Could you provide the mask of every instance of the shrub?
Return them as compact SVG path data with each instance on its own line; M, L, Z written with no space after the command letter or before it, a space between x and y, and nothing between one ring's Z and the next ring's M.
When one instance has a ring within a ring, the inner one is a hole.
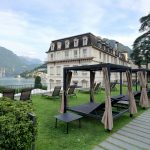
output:
M43 91L44 90L47 90L47 86L43 85L45 86L42 86Z
M40 76L36 76L35 79L34 89L35 88L42 88L41 77Z
M34 140L33 135L32 133L34 132L36 136L37 129L36 131L36 122L33 126L33 123L29 117L28 113L32 112L32 103L23 102L19 101L13 101L7 98L0 98L0 149L3 150L25 150L30 149L31 144Z
M6 89L6 87L2 86L0 86L0 93L4 92L2 91Z

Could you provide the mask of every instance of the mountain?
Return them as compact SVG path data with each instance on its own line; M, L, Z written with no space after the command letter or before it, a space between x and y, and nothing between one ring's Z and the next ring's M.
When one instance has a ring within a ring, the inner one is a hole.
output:
M122 44L117 41L108 39L106 38L103 39L103 40L112 47L114 48L115 46L116 41L118 44L118 50L122 52L127 51L129 56L129 58L132 52L132 48L131 50L129 47Z
M26 58L21 56L22 57L15 55L12 51L0 46L0 72L2 68L4 71L5 69L5 75L8 76L13 76L21 73L22 72L29 70L30 70L36 67L40 64L41 64L41 61L36 59L30 59L32 58L28 59L26 56Z
M20 56L21 60L25 62L24 63L29 65L32 64L42 64L42 61L40 59L27 57L23 56Z

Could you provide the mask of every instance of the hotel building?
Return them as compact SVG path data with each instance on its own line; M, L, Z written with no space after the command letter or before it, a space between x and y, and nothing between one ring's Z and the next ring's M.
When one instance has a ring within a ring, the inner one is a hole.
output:
M117 48L117 42L114 47L111 46L102 39L100 37L96 36L91 33L86 33L84 34L78 35L61 39L55 40L51 42L50 47L47 53L48 57L47 63L48 83L48 89L52 88L52 86L61 85L62 85L63 79L63 68L66 67L85 65L89 65L101 63L110 63L128 66L130 66L130 64L128 60L128 53L126 52L119 52ZM89 85L89 74L86 72L73 72L72 81L71 85L72 84L77 84L83 87L88 87ZM96 72L95 81L96 82L101 82L102 80L102 72ZM114 74L111 76L111 80L115 80L119 79L119 74Z

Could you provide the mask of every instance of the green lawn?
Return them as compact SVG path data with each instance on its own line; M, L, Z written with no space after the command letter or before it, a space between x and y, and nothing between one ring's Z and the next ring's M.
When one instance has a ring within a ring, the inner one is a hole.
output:
M114 127L112 132L110 133L106 132L100 120L97 120L89 118L83 118L81 121L82 127L78 129L78 122L76 121L70 123L69 130L69 134L66 134L66 124L62 122L58 121L58 128L55 128L55 120L54 116L58 114L59 114L60 103L59 99L52 100L39 95L36 95L32 96L33 103L37 117L38 121L38 134L36 142L36 146L37 150L92 150L93 147L101 141L102 141L106 138L111 134L119 129L133 119L129 117L129 113L127 113L122 116L116 120L114 122ZM69 99L69 105L75 105L87 102L89 101L89 94L77 93L77 99L73 97ZM101 93L95 95L95 99L97 103L104 100L104 91L99 92ZM112 92L112 96L118 94L119 90ZM139 112L137 115L141 113L144 110L140 109L139 108ZM126 92L126 88L125 86L123 90L125 94Z

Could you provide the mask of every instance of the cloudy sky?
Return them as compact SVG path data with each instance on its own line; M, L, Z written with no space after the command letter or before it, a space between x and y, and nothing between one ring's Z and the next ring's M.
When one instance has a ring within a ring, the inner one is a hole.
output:
M18 55L22 55L31 57L35 58L39 58L42 60L46 60L46 56L45 52L49 49L50 42L59 38L63 38L69 36L90 32L103 38L107 38L114 39L130 47L132 47L133 42L138 35L139 35L138 30L140 25L139 20L140 17L146 15L150 12L150 0L29 0L0 0L0 46L6 47L14 52Z

